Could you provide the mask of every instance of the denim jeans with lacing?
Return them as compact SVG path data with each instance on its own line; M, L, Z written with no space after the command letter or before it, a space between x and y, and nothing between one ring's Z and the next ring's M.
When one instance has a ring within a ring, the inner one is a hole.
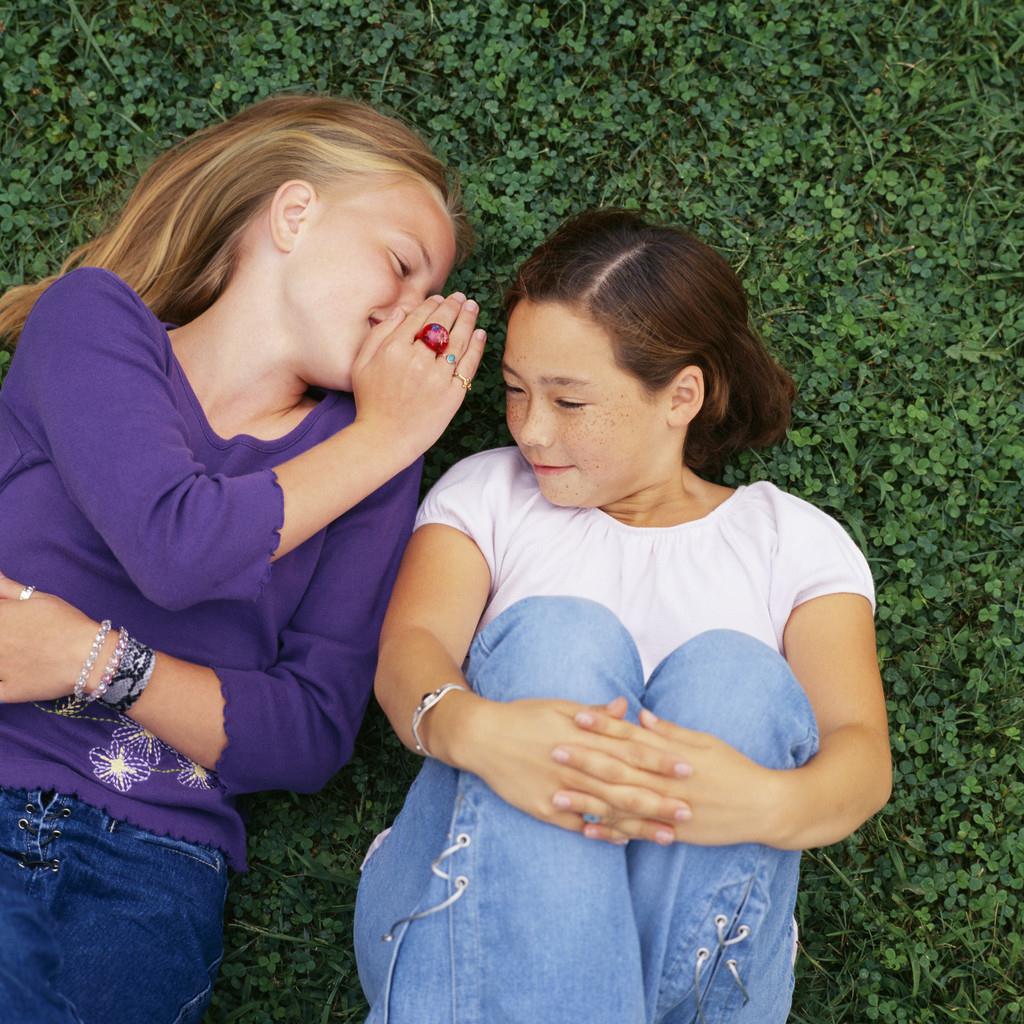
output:
M62 793L0 789L0 1022L14 1024L199 1024L208 1005L222 954L222 920L227 878L225 859L220 851L137 828Z
M727 1021L782 1024L788 1016L793 988L794 920L800 854L751 843L717 847L632 841L625 846L606 844L537 820L504 802L479 777L427 759L393 827L365 863L356 906L355 939L360 980L371 1007L368 1024L713 1024ZM573 598L539 597L518 601L480 632L470 651L466 676L477 692L496 701L553 696L595 705L625 694L634 722L641 706L680 725L716 735L767 768L786 769L802 765L817 750L817 728L810 704L784 659L775 650L740 632L719 629L696 636L666 657L645 684L636 644L616 617L598 603Z

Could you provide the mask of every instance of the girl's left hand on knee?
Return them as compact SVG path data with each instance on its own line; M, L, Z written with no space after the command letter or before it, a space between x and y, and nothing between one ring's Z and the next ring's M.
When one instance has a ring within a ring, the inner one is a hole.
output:
M599 822L585 825L584 833L593 839L607 839L616 834L668 844L677 840L704 845L723 845L740 842L769 842L779 776L786 774L762 767L713 735L686 729L660 719L644 709L641 713L641 727L622 720L618 701L605 708L582 711L575 716L576 724L593 736L605 737L598 750L589 737L586 745L562 745L552 752L554 759L578 770L594 782L593 787L557 794L566 809L600 818Z

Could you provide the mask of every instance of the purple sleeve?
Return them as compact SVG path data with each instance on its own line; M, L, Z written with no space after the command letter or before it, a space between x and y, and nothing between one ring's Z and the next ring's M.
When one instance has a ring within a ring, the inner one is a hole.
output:
M22 333L5 396L58 472L67 491L144 596L159 606L176 611L212 599L256 599L267 579L283 519L283 497L272 469L234 477L207 474L190 449L185 424L175 403L170 380L170 354L161 325L133 291L114 274L95 268L82 268L60 278L39 297Z
M228 744L215 770L229 795L275 789L312 792L321 788L348 761L372 688L381 625L404 547L410 534L416 507L422 460L414 464L330 526L316 572L293 618L281 634L278 662L266 672L215 668L226 704L224 715Z

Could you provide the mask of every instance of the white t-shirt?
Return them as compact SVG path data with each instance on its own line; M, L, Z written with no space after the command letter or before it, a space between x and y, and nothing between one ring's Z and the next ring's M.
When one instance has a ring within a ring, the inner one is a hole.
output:
M672 527L629 527L596 508L569 508L552 505L540 493L532 471L516 447L486 451L459 462L438 481L420 506L415 527L436 523L452 526L469 536L481 550L490 570L492 589L478 631L520 598L545 595L577 596L599 601L617 615L636 641L646 676L675 648L706 629L729 628L749 634L782 652L784 628L793 609L809 599L833 593L863 594L874 606L874 589L868 565L862 553L836 521L812 505L764 481L743 486L706 517Z

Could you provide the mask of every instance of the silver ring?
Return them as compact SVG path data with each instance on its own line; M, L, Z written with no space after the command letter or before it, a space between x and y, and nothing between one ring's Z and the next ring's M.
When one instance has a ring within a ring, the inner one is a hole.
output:
M583 813L582 816L584 823L589 824L601 824L601 817L598 815L590 813Z
M18 599L23 601L29 599L37 588L33 585L29 585L24 587L18 595Z

